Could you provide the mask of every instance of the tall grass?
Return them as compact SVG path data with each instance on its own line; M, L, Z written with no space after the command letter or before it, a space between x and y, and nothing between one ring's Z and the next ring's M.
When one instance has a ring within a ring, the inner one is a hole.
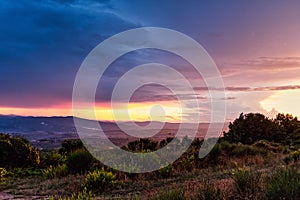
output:
M183 200L187 199L185 197L185 191L183 189L177 188L173 188L169 190L168 189L160 191L160 192L151 198L151 200Z
M262 190L263 190L260 186L261 177L260 174L252 172L244 166L245 167L240 167L236 166L236 168L232 170L232 174L231 175L234 182L234 189L233 194L235 198L240 199L260 199L262 194Z
M300 174L296 171L298 170L289 167L285 169L280 169L275 172L267 181L266 193L266 197L269 199L300 199Z
M201 188L200 188L197 194L197 197L195 197L199 200L217 200L225 198L222 190L211 183L206 182Z

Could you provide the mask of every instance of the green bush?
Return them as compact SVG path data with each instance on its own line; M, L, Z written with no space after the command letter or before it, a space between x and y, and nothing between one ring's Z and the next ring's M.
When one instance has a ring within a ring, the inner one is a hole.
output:
M84 183L81 185L89 190L98 191L104 191L114 186L116 178L116 175L111 172L105 171L103 167L101 170L97 169L91 172L90 172L86 175Z
M45 178L49 178L62 177L68 175L68 169L66 164L62 164L62 165L55 166L55 167L50 165L47 169L43 169L42 172L43 176L47 177Z
M0 168L0 183L4 181L5 179L5 175L6 177L7 172L5 168Z
M268 199L299 199L300 197L300 174L295 169L291 168L285 168L287 169L282 169L278 170L267 180L266 195Z
M93 159L92 155L87 151L85 150L77 150L77 151L70 153L67 158L66 161L67 166L70 172L74 174L79 173L84 173L89 170L89 169L92 165Z
M3 167L7 169L18 167L37 167L40 161L39 151L34 147L30 145L29 141L23 138L18 137L16 136L12 136L4 134L0 134L0 167Z
M58 153L56 152L48 152L41 155L41 161L39 166L42 168L45 168L49 166L55 166L53 167L60 165L62 165L66 160L66 156Z

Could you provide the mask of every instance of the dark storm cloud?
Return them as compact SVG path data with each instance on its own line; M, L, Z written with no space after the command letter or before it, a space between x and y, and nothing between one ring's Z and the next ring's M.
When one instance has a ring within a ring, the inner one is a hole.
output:
M72 87L76 73L81 63L87 54L100 42L112 35L125 30L139 26L139 24L125 20L114 12L114 8L109 1L90 0L86 1L78 0L59 0L41 1L37 0L25 1L13 1L5 1L0 3L0 58L1 62L0 73L0 106L18 106L23 107L30 106L42 106L53 105L67 101L71 101Z

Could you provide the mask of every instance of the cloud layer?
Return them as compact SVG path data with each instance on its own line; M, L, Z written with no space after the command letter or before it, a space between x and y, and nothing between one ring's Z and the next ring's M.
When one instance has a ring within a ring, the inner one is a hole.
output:
M203 115L208 116L210 110L209 101L228 101L228 119L234 118L239 112L256 111L264 111L259 102L281 91L300 90L300 58L299 43L300 27L298 21L300 14L299 10L300 2L292 1L284 2L277 0L272 1L246 2L228 1L215 3L215 1L204 2L196 1L186 3L176 1L145 1L85 0L49 0L45 1L35 0L22 1L12 0L0 2L0 108L24 108L33 109L50 107L57 108L71 105L73 85L77 71L85 58L94 47L107 38L122 31L143 26L156 26L174 29L190 36L202 45L206 49L218 66L225 84L224 88L207 88L205 82L186 60L170 53L152 49L132 52L120 58L113 63L100 81L96 97L97 103L106 103L110 101L112 90L120 77L135 66L151 62L163 63L172 67L180 72L195 85L196 96L199 101ZM140 103L144 102L177 101L176 95L184 98L186 107L191 110L196 106L189 102L194 96L188 92L181 82L169 74L162 74L158 72L148 73L157 79L169 79L172 86L178 88L179 94L174 94L168 89L158 85L150 84L139 89L133 96L131 101ZM227 97L213 100L209 97L208 89L212 91L225 90Z

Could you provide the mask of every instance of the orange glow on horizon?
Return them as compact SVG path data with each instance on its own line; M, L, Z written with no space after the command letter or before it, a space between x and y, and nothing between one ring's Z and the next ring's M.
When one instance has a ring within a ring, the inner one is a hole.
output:
M44 117L51 116L70 116L72 115L72 111L70 107L66 107L50 108L26 108L8 107L0 107L0 114L5 115L11 115L30 116L37 116L35 117L42 116L46 116Z
M182 109L176 100L176 102L166 101L162 101L158 102L148 102L134 103L118 103L116 107L113 111L110 103L100 103L95 105L95 109L96 119L100 121L151 121L174 122L180 122L182 119L183 107ZM54 107L42 108L28 108L6 107L0 107L0 114L4 115L8 115L33 116L38 117L45 116L43 117L58 116L73 116L72 107L69 103L68 105ZM93 117L88 114L92 112L86 112L82 111L82 116L77 116L79 117L89 119L93 119Z
M97 120L120 121L146 121L179 122L182 120L182 110L177 102L163 101L158 102L153 102L133 103L125 104L127 103L117 104L116 108L112 109L111 105L106 105L105 107L102 105L96 105L95 113L96 113Z

